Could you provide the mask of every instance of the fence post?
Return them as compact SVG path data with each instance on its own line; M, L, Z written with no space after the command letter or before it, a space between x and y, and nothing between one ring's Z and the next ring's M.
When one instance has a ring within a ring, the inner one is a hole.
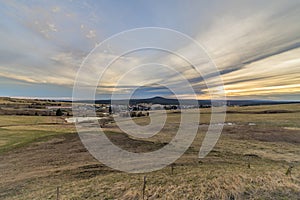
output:
M173 175L174 169L174 165L176 164L172 163L171 166L171 175Z
M58 185L56 192L56 200L59 200L59 187Z
M147 183L146 176L144 176L143 181L143 189L142 194L143 200L144 200L145 195L146 183Z

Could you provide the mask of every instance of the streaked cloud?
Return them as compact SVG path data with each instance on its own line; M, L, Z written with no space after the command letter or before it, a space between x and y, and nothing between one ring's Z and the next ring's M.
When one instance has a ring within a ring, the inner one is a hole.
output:
M48 85L42 96L46 96L50 87L63 87L65 91L71 91L77 71L85 57L97 44L108 37L121 31L133 28L147 26L156 26L170 28L186 33L203 45L217 66L223 80L228 98L253 98L299 100L300 88L300 27L299 23L300 15L300 1L248 1L240 2L234 1L220 2L212 1L206 2L198 1L176 2L172 1L158 2L106 2L82 1L78 2L60 1L13 1L1 1L0 14L0 23L2 27L0 31L0 80L9 87L14 88L18 84L28 83L28 88L41 84ZM166 89L156 85L159 83L179 88L181 97L188 98L190 97L181 79L183 77L190 81L200 98L210 98L204 80L209 81L216 89L220 86L216 79L217 73L208 70L206 60L200 57L187 45L178 47L178 52L184 52L190 55L201 67L202 77L189 63L177 56L164 52L150 52L134 53L121 57L115 62L103 74L104 78L100 83L97 91L99 95L108 95L113 91L121 95L129 92L136 86L140 87L140 95L144 90L145 95L171 95ZM109 46L109 52L97 52L90 63L90 71L83 75L88 80L93 71L106 69L101 63L116 56L118 46ZM0 95L11 95L18 92L17 90L11 94L7 92ZM171 66L175 71L170 70L162 66ZM28 96L36 96L34 89ZM147 63L153 63L146 67L142 66ZM120 46L127 45L125 41ZM118 80L120 85L115 87ZM131 4L136 4L133 9ZM90 87L87 80L86 85Z

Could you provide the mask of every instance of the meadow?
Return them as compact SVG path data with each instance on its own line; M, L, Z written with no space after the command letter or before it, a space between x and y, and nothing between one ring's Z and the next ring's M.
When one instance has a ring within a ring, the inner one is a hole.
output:
M117 171L106 166L93 158L86 150L80 141L73 124L66 123L62 117L48 116L0 116L0 199L58 199L94 199L232 199L300 199L300 103L291 105L256 106L244 107L230 107L226 116L226 123L221 136L215 148L203 159L198 159L198 154L210 117L210 109L202 109L198 133L193 143L183 156L172 165L158 171L143 174L130 174ZM153 137L141 140L127 135L120 130L114 123L105 126L104 130L111 141L126 150L136 152L150 151L160 148L170 141L177 129L180 116L180 112L169 112L167 123L159 134ZM149 119L144 117L134 119L136 123L141 125L149 123ZM143 192L144 177L146 177L146 184ZM196 114L191 110L191 115Z

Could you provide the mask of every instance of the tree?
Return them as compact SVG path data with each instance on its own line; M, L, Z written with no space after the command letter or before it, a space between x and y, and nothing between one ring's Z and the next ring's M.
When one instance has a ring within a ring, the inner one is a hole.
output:
M58 110L57 108L56 115L57 116L62 116L63 114L63 113L60 108Z
M112 114L112 106L110 104L109 109L109 114Z

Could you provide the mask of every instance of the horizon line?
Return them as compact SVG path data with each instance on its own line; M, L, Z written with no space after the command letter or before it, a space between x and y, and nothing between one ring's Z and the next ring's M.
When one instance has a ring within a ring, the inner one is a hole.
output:
M73 101L73 98L71 97L45 97L19 96L0 96L0 98L5 98L24 99L28 99L47 100L66 101ZM297 103L298 101L300 104L300 100L279 100L261 99L230 99L226 98L228 99L214 99L217 101L260 101L279 102L293 102ZM130 98L129 100L135 100L145 99L160 98L168 99L173 100L178 100L177 98L170 98L159 96L152 96L154 97L138 98ZM109 98L105 98L101 99L79 99L74 101L91 101L104 100L102 101L108 100L112 100ZM186 99L182 98L180 100L186 100L209 101L213 99ZM123 98L119 98L121 99L114 99L117 100L128 100Z

